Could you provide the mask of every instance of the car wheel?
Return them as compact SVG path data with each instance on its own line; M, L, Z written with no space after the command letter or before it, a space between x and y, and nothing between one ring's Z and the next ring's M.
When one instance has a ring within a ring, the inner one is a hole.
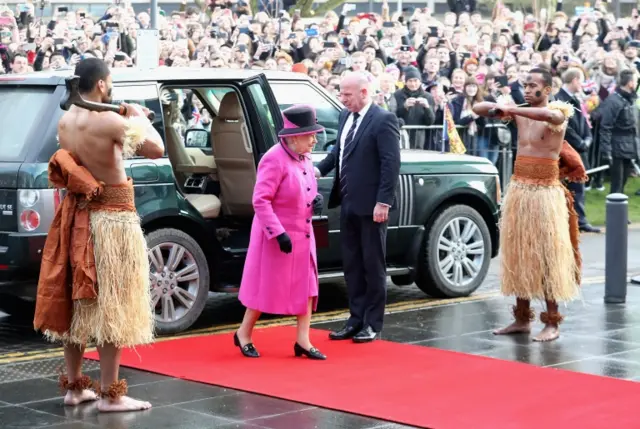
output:
M465 205L453 205L442 211L428 229L429 233L425 237L420 253L416 281L419 288L430 296L444 298L468 296L479 287L487 275L491 259L491 239L489 230L482 216L474 209Z
M186 330L196 321L202 312L207 301L209 289L209 266L205 255L198 243L189 235L179 230L167 228L154 231L147 235L147 240L150 269L151 295L155 313L157 334L172 334Z

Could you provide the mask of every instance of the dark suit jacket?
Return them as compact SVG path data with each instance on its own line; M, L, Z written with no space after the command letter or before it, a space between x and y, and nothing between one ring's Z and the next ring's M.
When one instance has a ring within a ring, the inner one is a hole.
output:
M350 204L350 208L355 214L363 216L372 215L375 206L378 202L390 205L392 210L395 208L395 193L400 171L400 136L397 116L372 104L360 124L343 162L346 174L348 178L347 197ZM323 177L334 169L336 173L328 205L330 209L342 204L340 190L340 171L339 164L342 134L349 131L343 129L350 112L345 109L340 116L339 130L337 141L332 150L317 166Z
M591 131L582 112L580 104L577 99L569 94L562 87L555 96L556 100L562 101L571 104L574 108L574 115L569 119L565 134L565 139L580 155L587 168L588 151L589 147L587 140L591 140Z
M520 81L516 81L510 84L511 92L511 96L517 106L518 105L525 103L523 86L518 82Z

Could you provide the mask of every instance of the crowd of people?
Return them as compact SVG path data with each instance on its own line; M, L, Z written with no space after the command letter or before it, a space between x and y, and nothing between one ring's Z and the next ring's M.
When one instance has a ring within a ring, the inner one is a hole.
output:
M529 14L511 10L498 2L490 16L482 16L472 4L436 18L428 8L409 9L391 14L388 3L383 0L381 13L351 14L355 6L346 2L337 13L332 11L311 20L301 19L299 9L274 13L262 8L253 12L245 0L214 0L207 4L189 5L184 1L178 11L159 14L158 25L161 40L158 64L165 67L190 67L274 69L308 74L331 93L339 95L341 79L347 71L368 71L376 92L375 103L396 114L406 129L404 147L432 150L448 150L442 130L447 117L456 124L468 152L497 162L500 142L510 141L514 152L518 134L514 126L496 126L500 121L476 116L471 108L480 101L509 97L517 104L523 104L523 78L532 67L543 66L552 72L554 97L564 90L586 117L588 128L570 142L581 155L588 169L609 163L614 191L623 191L627 176L634 174L634 161L637 157L636 131L639 108L636 99L636 73L640 68L639 41L635 40L640 22L636 9L629 17L615 18L602 0L576 14L564 10L560 0L555 11L542 9ZM0 73L22 73L73 66L82 58L98 57L114 68L136 65L136 31L150 28L150 13L135 13L131 3L123 2L108 8L102 17L92 17L82 9L57 8L50 19L37 19L37 5L25 2L14 11L5 7L0 14ZM603 191L603 173L596 173L588 186ZM616 92L623 97L608 97ZM630 113L620 117L619 111Z

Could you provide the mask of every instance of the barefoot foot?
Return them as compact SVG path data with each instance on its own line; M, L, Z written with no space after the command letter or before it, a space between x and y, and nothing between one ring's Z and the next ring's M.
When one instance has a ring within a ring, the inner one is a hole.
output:
M66 394L64 400L64 404L70 406L75 406L88 401L94 401L98 398L96 393L91 390L86 389L81 391L73 391L69 390Z
M523 333L530 333L531 331L530 323L523 323L517 321L504 328L493 331L493 335L503 335Z
M123 396L118 399L114 401L107 399L101 399L98 403L97 407L100 412L117 412L138 411L150 409L152 405L149 402L136 400L127 396Z
M547 324L543 329L538 335L533 338L533 341L540 342L547 342L555 340L559 337L559 330L556 326Z

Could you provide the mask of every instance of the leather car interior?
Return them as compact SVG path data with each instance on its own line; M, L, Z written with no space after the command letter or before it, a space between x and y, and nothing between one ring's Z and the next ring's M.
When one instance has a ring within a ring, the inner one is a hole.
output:
M202 194L186 193L183 185L185 181L191 174L189 170L190 167L198 167L205 170L210 174L216 174L215 162L212 169L211 164L207 159L201 164L197 163L202 159L195 159L187 153L182 137L174 125L177 120L176 116L181 114L174 100L170 106L166 106L164 110L165 122L165 138L169 159L173 167L177 182L180 189L185 193L185 197L201 214L205 218L215 218L220 214L221 202L217 196L210 194ZM213 156L210 156L211 160L213 160ZM201 154L203 152L198 149Z
M235 91L225 94L220 104L218 115L213 119L211 136L213 151L215 157L221 189L222 211L229 216L252 216L254 212L252 204L252 195L256 180L256 166L250 137L241 104Z

